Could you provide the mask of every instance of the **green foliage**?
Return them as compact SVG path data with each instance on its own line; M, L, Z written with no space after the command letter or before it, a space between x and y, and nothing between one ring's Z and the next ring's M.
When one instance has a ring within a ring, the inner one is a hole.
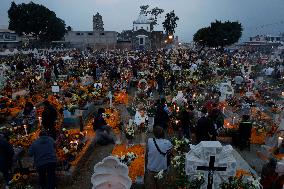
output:
M19 35L28 35L34 37L43 41L47 41L60 40L64 35L66 31L65 29L65 25L64 21L59 18L57 18L55 12L51 11L42 5L34 4L36 3L31 2L27 4L23 3L18 5L16 5L13 1L9 10L8 11L8 15L10 20L9 23L9 29L15 31Z
M194 35L193 40L197 43L204 46L215 47L222 47L236 43L240 38L242 35L242 27L241 23L237 22L233 22L227 21L223 23L220 21L216 20L216 21L212 23L209 27L202 28L197 31Z
M143 5L141 6L140 7L140 14L144 14L146 16L150 15L151 25L151 30L153 30L155 25L159 24L157 23L159 15L161 15L164 11L164 10L158 7L156 7L150 10L149 9L150 6L148 5Z
M167 35L173 35L175 32L175 28L177 27L177 23L176 22L180 19L175 15L174 10L172 11L171 12L166 14L165 19L164 23L163 21L163 26Z

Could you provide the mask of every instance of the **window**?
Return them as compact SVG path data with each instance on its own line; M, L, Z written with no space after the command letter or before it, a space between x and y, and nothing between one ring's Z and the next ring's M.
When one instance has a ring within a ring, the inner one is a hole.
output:
M12 40L16 40L16 35L10 35L10 39Z
M93 33L88 33L88 35L93 35Z
M10 35L8 34L3 35L6 36L3 38L7 39L10 39Z
M149 30L148 26L147 25L147 30Z
M139 38L139 43L140 45L144 45L144 38Z
M3 39L3 34L0 34L0 39Z
M76 35L80 35L80 33L76 33Z
M105 35L105 33L101 33L100 35Z
M136 25L136 30L138 30L138 27Z

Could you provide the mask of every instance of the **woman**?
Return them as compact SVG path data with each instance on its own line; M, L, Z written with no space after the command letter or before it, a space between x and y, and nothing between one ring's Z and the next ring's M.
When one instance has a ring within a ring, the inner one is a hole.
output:
M242 121L239 126L240 141L239 146L240 146L240 150L242 150L246 147L249 147L250 139L251 136L252 122L248 120L250 120L250 116L248 115L243 115Z
M27 125L27 129L29 133L34 127L36 119L36 112L32 103L31 102L27 102L25 105L23 113L23 124Z
M171 150L173 146L169 140L164 139L164 131L162 127L158 126L157 125L154 129L154 137L156 138L150 138L148 139L147 148L147 159L146 157L147 163L147 172L146 179L147 184L149 184L149 188L154 189L160 189L165 188L163 185L162 180L157 180L156 175L161 171L167 171L168 167L168 155Z

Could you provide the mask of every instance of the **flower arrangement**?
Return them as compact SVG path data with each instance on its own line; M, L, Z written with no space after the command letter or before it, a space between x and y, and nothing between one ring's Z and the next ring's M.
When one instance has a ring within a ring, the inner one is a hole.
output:
M58 138L56 142L57 152L58 159L62 161L66 160L71 161L75 160L75 158L85 145L86 140L85 139L85 134L81 132L77 129L65 130L67 129L63 128L61 133Z
M112 127L113 130L115 134L121 133L120 132L121 128L120 127L120 118L119 113L118 111L114 109L108 108L109 109L105 109L105 114L104 118L107 124Z
M136 159L138 157L135 153L131 152L127 152L127 154L125 155L123 155L120 157L116 155L116 156L120 161L121 162L128 166L130 165L132 161Z
M240 177L230 177L228 181L226 182L221 183L220 188L221 189L261 189L262 187L259 181L261 179L254 178L256 177L251 176L246 179L242 176Z
M9 188L14 189L33 189L33 188L28 182L29 175L27 174L16 173L16 175L15 173L12 179L9 183Z
M125 129L125 134L127 139L133 139L135 135L135 131L133 125L127 125Z
M130 162L128 166L129 170L129 176L133 182L135 182L137 177L141 177L144 176L145 172L145 167L144 169L145 163L145 146L141 145L135 145L128 147L126 145L120 144L122 145L116 145L113 150L112 153L112 155L117 157L120 158L124 155L125 156L127 156L128 153L133 153L131 156L132 158L134 153L136 156L136 158L132 161Z

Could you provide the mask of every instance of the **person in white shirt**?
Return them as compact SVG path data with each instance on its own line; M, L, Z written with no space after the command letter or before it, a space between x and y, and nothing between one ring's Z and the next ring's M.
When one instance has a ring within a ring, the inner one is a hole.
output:
M163 185L163 181L156 178L154 177L161 171L167 171L168 167L168 162L167 155L171 150L173 146L172 145L170 141L166 139L164 139L164 131L162 127L158 126L157 125L154 129L154 134L155 138L149 138L147 144L147 172L146 179L147 187L149 184L149 189L160 189L165 188L161 185Z

